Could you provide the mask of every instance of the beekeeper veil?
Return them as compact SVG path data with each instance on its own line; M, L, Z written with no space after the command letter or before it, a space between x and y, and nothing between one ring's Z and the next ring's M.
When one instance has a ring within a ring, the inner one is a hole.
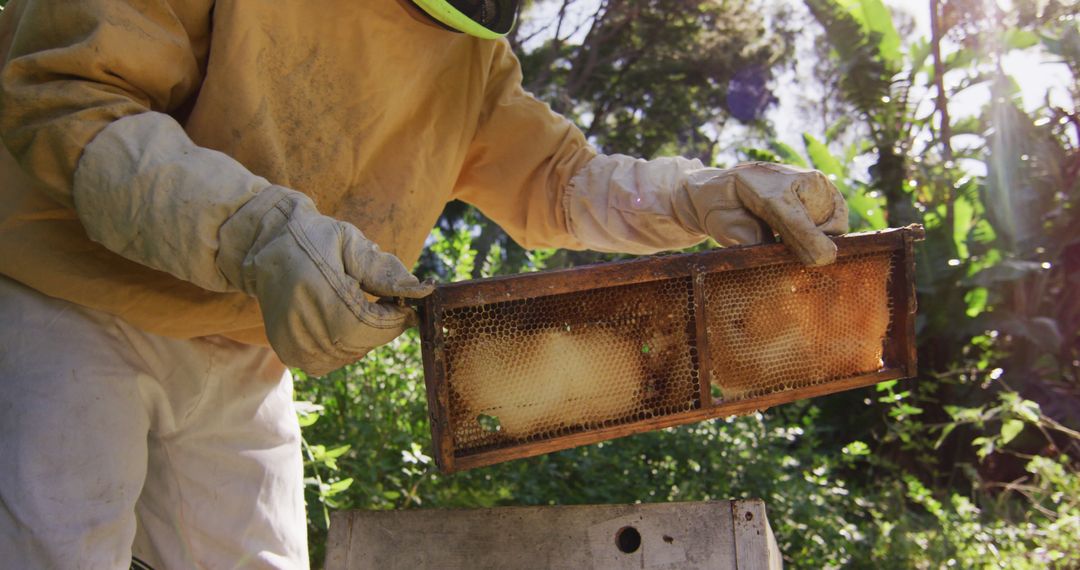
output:
M495 39L505 36L512 28L515 22L519 1L515 0L411 0L423 11L447 28L485 39Z

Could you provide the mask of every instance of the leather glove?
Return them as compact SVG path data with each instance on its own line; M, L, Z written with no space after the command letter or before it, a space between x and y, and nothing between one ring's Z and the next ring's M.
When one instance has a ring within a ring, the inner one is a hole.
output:
M76 211L90 238L124 257L168 273L212 291L242 291L258 299L269 341L284 363L321 375L358 359L371 349L393 339L414 322L415 314L407 308L370 302L366 295L421 297L431 292L434 286L420 283L395 256L383 252L352 225L320 214L311 199L298 192L270 184L222 153L196 146L176 121L161 113L150 112L115 120L87 145L74 175L73 194Z
M415 314L406 308L369 301L365 295L418 298L431 294L434 285L419 282L395 256L381 251L353 225L319 214L310 198L298 192L273 186L257 194L220 228L221 247L216 263L228 281L259 300L268 338L282 361L314 374L325 374L355 360L372 349L389 342L415 323ZM251 243L246 249L237 245Z
M673 206L679 220L688 231L710 236L722 245L755 244L771 241L772 236L757 220L763 221L783 239L804 264L811 265L826 265L836 260L836 246L825 234L839 235L848 232L848 208L838 189L819 171L772 163L755 162L738 165L726 170L706 169L689 172L686 183L677 189L673 196Z
M772 231L776 231L803 262L809 265L824 265L836 260L836 247L826 234L844 234L848 229L848 211L842 195L821 172L771 163L747 163L728 169L704 168L699 161L679 158L664 158L646 161L621 155L601 156L592 159L572 180L564 198L564 208L569 230L585 247L596 250L643 254L689 247L711 237L723 245L750 245L772 240Z

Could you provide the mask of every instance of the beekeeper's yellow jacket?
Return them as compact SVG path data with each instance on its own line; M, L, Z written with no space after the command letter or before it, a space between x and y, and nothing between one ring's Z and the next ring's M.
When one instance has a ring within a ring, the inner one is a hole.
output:
M446 201L457 198L476 205L525 247L582 247L566 229L561 196L571 176L595 155L577 128L522 91L520 68L506 41L487 41L438 29L418 20L396 0L140 0L84 0L53 3L48 9L31 0L13 0L0 18L0 50L6 63L0 80L0 210L0 273L55 297L114 314L150 332L184 338L220 333L250 343L266 343L256 301L241 293L214 293L125 259L89 240L72 207L71 182L83 148L111 121L153 109L176 117L196 144L224 152L270 182L309 194L322 212L352 223L386 250L412 265Z

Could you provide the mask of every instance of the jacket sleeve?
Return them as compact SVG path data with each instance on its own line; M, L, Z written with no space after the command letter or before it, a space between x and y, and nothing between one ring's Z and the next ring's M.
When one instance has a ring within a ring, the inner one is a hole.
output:
M0 34L7 50L4 69L0 73L0 138L25 171L44 185L52 199L71 207L73 176L84 148L112 121L150 111L176 113L196 92L203 76L209 42L209 24L212 1L204 0L25 0L12 2L4 12Z
M596 154L578 128L570 121L554 112L523 89L520 65L507 42L500 40L496 44L480 123L453 196L474 205L503 228L513 239L526 248L557 247L580 250L585 248L568 230L563 198L570 180Z

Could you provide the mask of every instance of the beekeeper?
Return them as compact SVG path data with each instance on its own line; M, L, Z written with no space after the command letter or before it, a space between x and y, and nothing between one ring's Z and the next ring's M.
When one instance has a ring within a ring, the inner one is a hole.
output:
M524 246L644 253L688 247L710 236L725 245L763 241L762 219L809 265L832 262L836 247L824 234L845 232L848 212L838 192L817 172L757 163L719 171L679 157L645 161L597 154L576 127L522 90L520 67L503 36L514 22L515 0L335 0L331 2L207 0L11 0L0 21L0 139L0 424L0 557L11 568L123 568L135 557L156 568L307 567L300 439L286 364L320 375L349 363L397 336L415 318L406 309L370 302L376 296L422 297L432 290L408 271L445 203L456 198L476 206Z

